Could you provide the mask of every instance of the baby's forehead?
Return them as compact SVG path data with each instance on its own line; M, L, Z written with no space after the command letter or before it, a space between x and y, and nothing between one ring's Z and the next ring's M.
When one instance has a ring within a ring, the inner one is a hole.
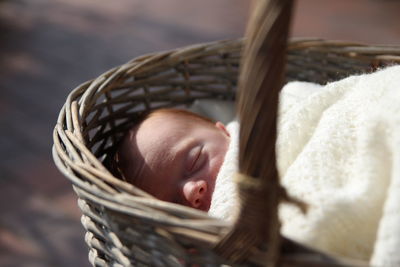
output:
M189 121L194 121L192 120L196 119L196 115L190 113L176 112L157 112L155 113L146 120L170 120Z
M133 138L131 138L131 141L136 143L136 147L143 152L147 153L154 150L159 150L162 148L169 148L173 142L177 142L180 138L184 137L187 131L189 123L187 123L186 118L181 118L176 116L172 116L168 114L161 114L159 115L153 116L142 122L138 127L134 128L132 132Z
M182 125L187 125L190 121L184 116L179 115L164 113L160 113L162 114L157 114L153 115L142 122L138 127L137 133L141 131L146 132L150 132L155 131L158 133L169 129L169 128L173 129Z
M195 132L213 125L209 122L186 113L172 113L164 112L162 113L156 114L149 117L133 130L134 138L131 138L141 150L142 147L147 153L150 150L156 149L160 144L162 147L171 146L176 143L191 136Z
M189 124L193 126L202 127L209 126L213 124L212 121L206 118L196 114L188 111L180 112L175 112L171 111L169 112L162 112L156 113L152 116L147 119L147 120L151 120L156 121L160 123L167 123L173 121L177 123L181 123L184 125Z
M182 114L178 114L160 113L162 114L157 114L150 117L145 120L141 124L138 128L138 130L146 134L151 134L154 130L161 134L165 133L185 131L189 129L200 127L204 127L205 125L203 122L196 118L188 115Z

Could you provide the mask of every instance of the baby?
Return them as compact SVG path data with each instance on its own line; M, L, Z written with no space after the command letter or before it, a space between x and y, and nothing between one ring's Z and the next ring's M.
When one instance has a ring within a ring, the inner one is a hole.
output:
M209 210L217 176L224 159L230 140L230 136L224 125L220 122L215 123L204 117L188 111L177 109L160 109L144 115L126 135L120 145L115 156L115 162L123 179L162 200L180 204L205 211Z

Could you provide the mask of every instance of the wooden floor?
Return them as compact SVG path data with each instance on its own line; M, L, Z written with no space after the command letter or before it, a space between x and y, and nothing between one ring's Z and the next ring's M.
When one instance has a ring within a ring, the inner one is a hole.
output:
M0 266L89 266L83 231L79 221L80 215L70 184L55 168L51 156L52 132L58 113L69 91L84 81L95 77L108 69L145 53L169 49L196 43L222 39L237 38L243 35L249 7L248 0L209 0L195 1L173 0L127 0L105 1L73 0L1 0L0 5L0 213ZM400 2L384 0L339 0L333 1L303 0L298 3L294 17L293 36L309 36L357 41L367 43L380 43L400 45Z

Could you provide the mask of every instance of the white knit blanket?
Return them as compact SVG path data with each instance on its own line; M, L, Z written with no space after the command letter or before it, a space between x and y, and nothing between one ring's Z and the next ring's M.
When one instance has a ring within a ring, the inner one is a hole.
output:
M277 147L278 168L281 178L281 182L291 195L304 201L309 204L309 212L304 215L295 206L281 203L279 213L282 224L282 234L307 245L335 254L368 261L374 266L400 266L400 66L394 66L369 74L354 76L322 86L303 82L291 82L282 89L280 106ZM227 126L232 138L225 160L218 175L212 203L209 213L214 216L228 220L234 220L237 204L236 190L231 178L237 169L238 143L238 122L233 122Z

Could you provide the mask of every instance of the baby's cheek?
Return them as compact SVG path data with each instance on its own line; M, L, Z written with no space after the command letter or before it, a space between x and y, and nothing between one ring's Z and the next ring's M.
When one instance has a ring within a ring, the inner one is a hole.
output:
M219 150L216 157L215 168L217 173L218 173L223 163L225 157L226 151L227 150Z

